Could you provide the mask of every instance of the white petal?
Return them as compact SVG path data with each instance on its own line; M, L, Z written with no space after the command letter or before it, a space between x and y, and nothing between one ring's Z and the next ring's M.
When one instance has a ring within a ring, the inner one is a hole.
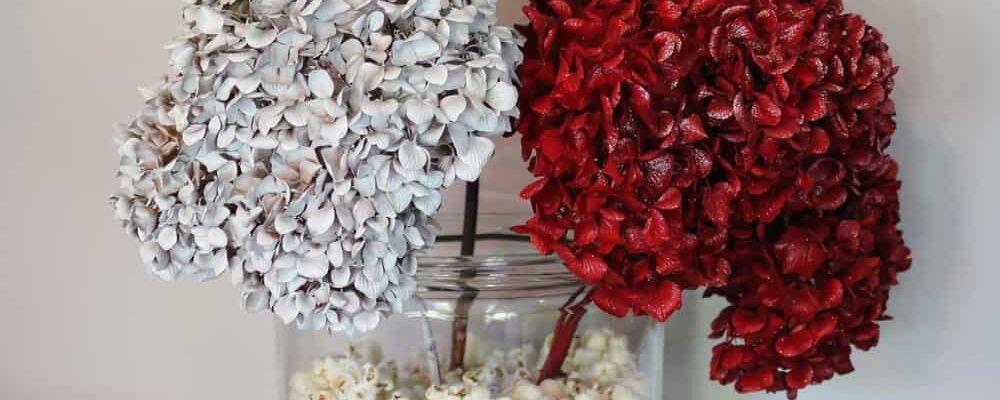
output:
M311 252L300 258L296 266L298 273L302 276L307 278L318 279L323 277L329 272L329 264L323 252Z
M276 232L281 235L286 235L290 233L295 231L298 227L298 222L296 218L290 216L284 215L279 215L275 220L274 224Z
M226 164L227 160L218 153L214 152L206 153L201 155L197 158L199 163L200 163L210 172L214 172Z
M330 271L330 280L332 287L339 289L347 288L351 283L351 269L347 267L342 267L340 268L336 268Z
M383 66L368 62L365 62L362 66L358 73L358 76L355 82L356 84L360 84L360 90L366 92L376 88L382 83L385 75L385 71Z
M342 267L344 263L344 254L341 242L337 241L329 244L326 254L329 261L332 266L336 268Z
M237 127L234 125L229 125L223 130L219 134L216 139L216 146L219 148L226 148L235 140Z
M370 218L375 215L375 211L373 205L368 199L362 199L356 203L353 209L353 215L355 223L360 226L366 221Z
M413 227L409 227L405 232L405 236L408 242L415 248L423 248L426 243L420 233L419 229Z
M441 49L439 44L431 38L420 32L405 40L396 41L393 45L392 50L392 62L394 65L407 66L436 57L440 53Z
M322 138L333 144L339 144L342 139L346 136L349 128L347 117L336 118L333 124L324 124L321 129L320 133Z
M469 152L471 136L469 132L459 125L451 125L448 130L449 136L455 149L458 154L464 154Z
M415 198L413 202L415 207L425 214L430 215L434 214L440 209L441 203L441 197L440 192L434 190L430 195L422 197Z
M487 99L487 104L495 110L501 112L511 111L516 105L517 101L517 93L513 86L505 82L499 82L489 91Z
M449 120L453 122L457 121L466 108L467 104L465 96L455 94L444 98L441 102L441 108L445 113Z
M295 29L286 29L278 35L278 42L284 44L297 48L305 47L309 42L313 40L313 36L308 34L302 33Z
M357 190L359 194L366 197L370 197L374 195L376 190L376 179L374 175L369 175L364 177L356 178L354 180L355 189Z
M418 125L422 125L431 121L434 116L434 107L419 100L412 99L406 101L405 105L407 118Z
M443 85L447 81L448 77L448 70L446 66L440 64L436 64L428 69L425 75L425 79L430 83L436 85Z
M458 152L458 158L470 165L482 169L493 155L495 149L495 145L490 139L478 136L472 136L469 141L469 145L467 149Z
M198 143L204 138L208 128L204 125L191 125L182 133L183 143L189 146L192 146Z
M461 160L455 160L453 167L454 172L457 178L463 181L469 182L473 182L479 179L481 173L481 169L467 163Z
M205 34L217 35L223 33L224 17L223 15L214 9L208 6L201 6L198 11L196 19L196 24L199 31Z
M268 305L270 297L268 291L261 288L250 290L244 291L242 295L242 306L245 311L250 312L259 312L265 310Z
M217 228L211 228L208 232L208 239L211 244L216 248L221 248L225 247L228 243L228 239L224 231L220 228L216 227Z
M289 324L297 318L298 314L294 294L287 294L278 300L274 307L274 313L280 317L285 324Z
M327 232L333 224L335 220L335 209L331 207L326 207L306 214L306 224L311 234L316 235Z
M311 114L310 108L306 106L306 103L300 103L290 108L285 111L284 116L285 120L292 125L298 127L302 127L307 125Z
M427 150L412 141L405 141L400 147L398 151L398 155L400 163L404 169L413 170L422 169L427 163L429 156Z
M273 43L277 37L277 31L273 29L258 29L255 27L249 27L246 33L246 40L248 45L256 49L262 49Z
M177 232L175 227L170 226L161 229L157 237L157 241L162 249L168 251L172 249L176 244L178 239Z
M229 266L227 253L225 249L221 249L207 254L199 254L197 257L199 261L198 263L205 269L212 272L213 277L217 277L226 271Z
M316 69L309 73L308 80L309 87L314 96L321 98L331 98L335 89L333 81L327 71L320 69Z

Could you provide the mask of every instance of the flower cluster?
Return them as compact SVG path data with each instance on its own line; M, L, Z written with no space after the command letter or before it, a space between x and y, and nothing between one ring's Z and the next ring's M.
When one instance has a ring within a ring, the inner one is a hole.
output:
M909 252L897 227L899 220L897 165L885 152L895 128L892 92L896 69L879 32L857 15L844 14L841 0L626 0L620 1L537 0L525 9L530 21L522 78L520 131L526 160L538 180L521 193L532 202L536 215L520 228L545 253L557 253L577 276L595 288L594 303L615 316L648 315L662 322L681 306L681 290L705 287L708 294L725 296L732 304L713 325L714 336L726 340L715 348L710 377L743 392L786 390L793 398L800 389L852 370L849 357L852 346L865 349L875 346L890 287L896 284L896 274L909 268Z
M649 398L644 395L635 356L628 348L627 338L608 329L585 331L573 341L569 361L563 366L568 378L535 383L529 368L536 353L531 345L513 349L491 349L483 342L473 353L485 353L481 359L473 360L473 368L466 372L453 371L445 377L446 383L434 385L426 368L426 360L413 359L401 372L393 362L383 360L378 347L351 347L344 356L324 358L315 362L313 368L295 373L289 381L290 400L328 400L348 398L362 400L593 400L637 400Z
M369 330L415 292L415 252L434 243L429 219L440 207L442 190L457 180L475 181L495 149L489 137L509 131L512 118L518 116L514 69L521 62L520 40L510 29L495 26L495 0L188 0L183 13L186 31L170 45L172 72L158 88L146 92L146 107L123 132L120 146L122 189L113 200L117 219L142 243L141 255L156 275L168 280L187 275L209 280L231 269L236 282L243 287L243 306L250 311L272 310L285 322L307 328L340 331Z

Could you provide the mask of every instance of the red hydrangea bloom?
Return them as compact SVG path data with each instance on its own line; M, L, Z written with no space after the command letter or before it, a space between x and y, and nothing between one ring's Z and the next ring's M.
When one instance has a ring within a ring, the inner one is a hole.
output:
M521 193L534 204L535 215L517 230L530 235L540 251L559 254L570 270L595 289L594 302L613 316L648 315L662 322L681 306L681 290L705 287L709 295L723 296L732 303L712 325L713 337L725 340L714 349L711 377L742 392L786 390L792 398L799 389L851 371L851 348L869 349L877 343L890 287L896 284L896 274L910 267L909 252L897 227L899 219L897 164L884 152L895 129L893 101L889 98L896 69L879 32L857 15L844 14L841 0L535 0L524 10L528 16L526 59L520 70L523 154L538 180Z

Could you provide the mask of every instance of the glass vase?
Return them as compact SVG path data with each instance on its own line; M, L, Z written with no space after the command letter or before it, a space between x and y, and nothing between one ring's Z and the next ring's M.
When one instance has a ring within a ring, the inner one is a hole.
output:
M555 257L540 255L526 238L511 233L508 227L525 219L515 215L487 215L479 217L474 256L462 256L461 218L439 217L442 233L436 246L420 256L417 295L405 305L403 313L391 316L373 332L350 335L298 330L294 327L281 327L279 333L283 382L288 382L288 400L385 399L596 399L663 399L664 327L646 318L614 319L588 303L588 291ZM543 383L540 374L550 379Z

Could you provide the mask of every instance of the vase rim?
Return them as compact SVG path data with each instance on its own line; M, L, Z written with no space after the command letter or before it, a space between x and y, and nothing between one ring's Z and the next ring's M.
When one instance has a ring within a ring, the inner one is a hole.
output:
M418 254L418 269L416 277L422 293L450 294L475 292L479 296L493 297L502 296L530 296L534 293L564 294L573 292L581 286L580 282L562 263L558 256L540 254L527 238L511 231L509 227L527 220L527 215L511 213L480 213L476 244L478 251L473 255L461 255L459 242L463 216L456 214L446 214L435 218L441 227L440 237L451 239L440 241L428 250Z

